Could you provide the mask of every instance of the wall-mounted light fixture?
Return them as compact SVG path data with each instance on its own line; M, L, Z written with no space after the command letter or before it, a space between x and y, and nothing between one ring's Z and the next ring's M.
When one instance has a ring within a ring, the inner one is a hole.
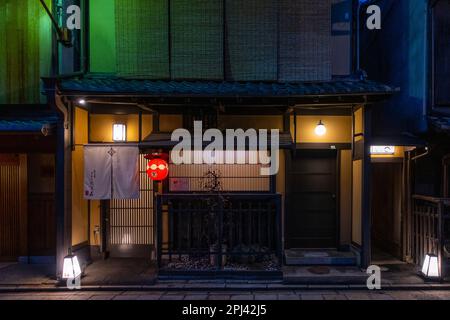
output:
M86 100L82 98L81 98L77 100L77 103L82 106L86 105Z
M323 122L321 121L323 120L320 120L315 129L315 134L318 136L324 136L326 134L327 130Z
M370 149L370 153L373 155L391 155L395 154L395 146L371 146Z
M430 253L429 253L425 255L424 261L422 267L422 274L425 278L432 279L439 279L440 277L439 267L438 256L434 254Z
M113 125L113 141L116 142L126 142L126 125L122 123L116 123L114 124Z

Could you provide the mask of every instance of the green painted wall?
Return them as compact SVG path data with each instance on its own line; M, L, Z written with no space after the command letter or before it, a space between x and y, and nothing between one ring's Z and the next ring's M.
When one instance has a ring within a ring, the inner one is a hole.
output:
M33 104L45 102L45 97L41 95L40 85L41 85L40 77L50 75L52 41L50 20L39 2L34 0L0 0L0 104L15 104L20 103ZM46 0L47 4L50 8L51 0Z
M116 73L116 65L115 14L115 0L90 0L90 72L97 73Z

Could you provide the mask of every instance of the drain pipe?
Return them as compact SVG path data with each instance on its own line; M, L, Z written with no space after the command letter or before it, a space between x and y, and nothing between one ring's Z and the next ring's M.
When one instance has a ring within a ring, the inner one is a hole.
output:
M415 156L411 158L411 161L414 161L419 159L429 154L429 148L427 147L425 147L425 152L424 152L421 154Z
M71 105L66 105L61 97L57 93L56 80L55 76L50 78L42 78L48 103L58 114L58 118L56 135L57 137L56 148L55 197L56 201L55 205L56 239L56 279L61 280L64 258L71 247L72 227L72 214L71 209L72 201L71 194L72 178L71 163L72 159L71 140Z
M357 36L356 42L357 40L356 49L357 50L356 57L356 71L360 70L360 16L361 6L361 2L360 0L356 0L358 1L357 11L357 15L356 20L357 18L357 24L356 29L357 27L357 33L356 38Z

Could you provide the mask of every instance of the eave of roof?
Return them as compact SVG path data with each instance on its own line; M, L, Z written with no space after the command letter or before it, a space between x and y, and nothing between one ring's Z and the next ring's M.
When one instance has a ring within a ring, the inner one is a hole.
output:
M431 124L432 127L438 132L442 132L448 134L450 134L450 117L440 116L429 116L428 119Z
M163 132L158 133L152 133L143 139L144 140L138 144L142 148L171 148L178 144L179 141L171 141L171 133ZM279 132L279 147L284 149L288 149L293 147L293 140L291 134L284 132ZM252 150L257 148L257 145L249 145L248 139L246 139L246 144L245 148ZM268 138L267 146L271 144L271 137L269 133ZM210 142L204 141L202 146L204 147L210 144ZM226 141L224 141L224 148L226 148ZM194 141L192 141L191 145L194 146Z
M48 124L53 125L57 122L57 117L45 117L47 118L29 119L0 119L0 132L40 132L43 126Z
M341 79L319 82L234 82L226 81L220 82L208 81L141 80L120 78L111 76L105 77L94 77L86 75L85 76L63 79L59 79L57 85L59 94L71 97L83 96L90 97L114 97L118 98L135 97L152 98L154 102L165 103L177 103L181 101L176 99L191 99L193 103L198 102L202 99L224 99L228 101L232 100L267 99L268 104L278 103L282 99L307 99L314 103L321 98L329 98L336 99L341 98L342 102L347 102L346 98L358 97L357 102L365 102L369 96L376 100L383 99L399 90L371 80ZM323 100L325 104L330 100Z

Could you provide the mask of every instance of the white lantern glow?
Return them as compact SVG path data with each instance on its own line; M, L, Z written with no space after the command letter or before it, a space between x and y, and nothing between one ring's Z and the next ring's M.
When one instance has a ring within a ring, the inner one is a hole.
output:
M395 153L395 146L371 146L370 149L370 153L373 155L394 155Z
M315 129L315 134L318 136L322 136L326 134L327 130L325 126L322 121L321 119Z
M428 278L438 278L440 277L439 272L439 267L438 256L430 253L425 256L422 268L422 275Z
M126 140L126 126L127 125L118 123L113 125L113 141L116 142L125 142Z
M81 274L81 270L77 257L74 255L69 255L64 258L63 271L62 279L74 279L78 278Z

